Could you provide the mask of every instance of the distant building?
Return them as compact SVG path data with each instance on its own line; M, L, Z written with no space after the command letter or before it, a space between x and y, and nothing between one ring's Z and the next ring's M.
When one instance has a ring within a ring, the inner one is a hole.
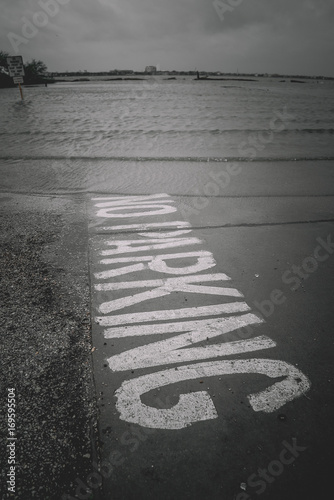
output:
M145 69L145 73L152 74L156 74L157 70L157 67L155 66L146 66Z

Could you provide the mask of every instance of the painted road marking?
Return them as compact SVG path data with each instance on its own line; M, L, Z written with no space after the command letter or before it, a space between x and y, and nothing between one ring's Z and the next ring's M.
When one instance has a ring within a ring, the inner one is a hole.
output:
M150 216L159 214L161 215L176 212L177 208L166 204L175 202L166 194L159 194L155 195L143 196L109 197L95 198L94 201L103 201L94 205L99 208L97 215L98 217L109 218L124 218L135 217ZM146 211L131 212L132 209L151 209ZM121 210L129 210L129 212L121 213L117 212Z
M175 202L170 196L171 195L164 193L160 194L144 195L114 195L103 197L95 197L91 199L94 201L102 201L107 203L111 205L111 206L120 205L124 207L132 203L138 204L141 202L146 202L158 199L158 200L162 198L164 202ZM101 204L98 203L94 205L100 208Z
M99 308L99 311L106 314L112 311L120 309L148 300L169 295L173 292L185 292L210 295L219 295L235 297L242 297L242 294L237 290L233 288L214 287L202 285L198 286L194 285L194 282L221 281L227 278L225 274L214 274L210 275L187 276L183 277L152 280L137 282L134 281L117 283L111 283L95 285L95 289L101 291L106 291L136 288L148 288L155 287L155 289L148 291L102 303Z
M121 354L112 356L108 360L109 367L113 371L124 371L163 365L181 363L202 360L211 358L227 356L272 348L276 346L275 342L265 336L261 336L248 340L244 340L229 342L225 342L211 346L199 347L192 347L196 343L207 340L206 332L193 332L190 334L185 334L166 340L129 350ZM227 327L226 331L216 332L216 336L236 329L232 320L233 326ZM186 346L190 346L191 348L178 350ZM215 337L211 334L211 338Z
M159 239L170 238L183 235L184 234L190 233L192 232L191 228L186 230L175 230L167 232L150 232L149 234L144 232L140 232L139 235L148 238L157 238Z
M167 333L203 331L216 331L221 333L225 333L224 329L227 321L231 318L221 317L219 318L213 318L198 320L168 323L143 325L143 324L133 326L119 327L115 327L105 330L104 333L105 338L122 338L131 336L160 335ZM241 328L248 324L262 323L262 320L257 316L253 314L245 314L233 317L233 325ZM245 322L245 325L241 325L241 321Z
M95 289L102 291L111 290L115 290L146 287L156 287L155 289L148 291L102 303L99 308L99 311L106 314L110 312L134 305L144 301L169 295L173 292L185 292L210 295L220 295L236 297L242 297L241 293L237 290L232 288L213 287L201 285L197 286L190 283L201 281L212 281L216 279L221 279L219 275L201 275L199 276L188 276L180 278L169 278L165 280L153 280L138 282L109 283L95 286Z
M267 359L247 359L249 360L223 361L216 361L178 367L178 370L170 369L138 377L124 382L116 392L117 401L116 406L120 414L120 418L125 421L135 423L145 427L165 429L181 429L196 422L214 419L218 418L217 411L209 394L205 390L188 394L181 394L178 403L172 409L159 409L147 406L141 400L141 395L155 389L186 380L201 379L208 377L235 374L260 374L272 378L286 377L283 381L277 382L267 389L258 393L249 395L248 399L254 411L272 412L308 391L310 384L307 378L293 366L285 362Z
M96 322L102 326L110 326L124 324L142 323L147 322L179 319L183 318L207 316L225 314L232 314L236 312L242 312L249 311L250 307L244 302L233 302L233 303L205 306L167 310L160 310L145 312L124 314L120 315L104 316L98 316L95 318Z
M235 289L231 288L211 287L205 286L205 293L197 286L191 285L191 283L207 281L221 281L230 279L226 274L218 273L220 274L199 275L174 278L159 279L142 281L132 281L95 285L95 290L111 290L137 288L158 287L165 287L170 290L179 290L179 287L182 287L182 291L194 291L194 293L204 293L242 297L241 293Z
M144 262L148 264L139 264L137 270L152 269L150 270L168 274L176 274L178 275L189 274L206 270L215 266L216 262L211 253L206 251L200 251L196 252L192 252L176 253L154 256L153 255L149 256L133 257L105 259L99 260L100 264L108 265L117 263ZM196 264L188 265L182 268L178 267L175 268L167 265L165 260L184 259L193 258L191 257L197 257L198 259ZM106 279L118 275L117 272L124 268L119 268L108 271L103 271L99 273L95 273L94 275L96 279Z
M202 244L203 242L197 238L194 237L190 238L172 238L166 243L161 243L161 239L155 238L156 239L146 240L142 239L138 240L120 240L112 241L108 240L104 243L109 246L114 246L117 248L110 250L105 250L101 251L101 255L115 255L120 254L162 249L178 247L179 246L187 246L197 244ZM143 244L145 245L137 246L136 245L145 243ZM149 242L150 244L146 244Z
M138 231L147 230L151 228L170 227L182 228L187 227L187 228L191 227L190 222L180 221L171 221L169 222L146 223L138 224L119 225L109 226L105 226L99 227L100 230L107 231L116 231L116 232L124 230L131 231Z
M247 396L254 411L272 412L308 391L311 385L306 376L297 369L283 361L266 359L222 360L215 361L211 359L274 348L277 344L267 336L261 335L245 340L227 341L226 334L248 326L261 324L265 320L252 313L241 292L232 286L226 286L232 279L224 273L200 274L217 266L212 253L206 250L193 250L175 253L175 248L203 245L203 241L190 235L192 229L188 222L174 220L146 221L151 217L162 215L167 219L177 212L174 201L167 193L145 196L116 196L93 198L97 230L106 232L98 251L96 265L100 268L93 274L95 295L99 314L94 320L102 327L105 339L152 336L149 343L122 352L108 358L108 364L113 373L169 365L177 366L124 381L116 392L118 410L121 419L147 427L167 429L182 429L188 425L218 417L213 401L206 391L180 395L178 404L169 409L158 409L142 403L141 396L154 389L187 380L199 378L236 374L260 374L272 378L284 378L263 391ZM161 299L175 292L181 292L183 296L199 294L207 304L195 307L168 309L164 308L168 303ZM145 219L135 224L104 225L106 218L113 219L133 217ZM118 314L122 310L147 301L152 310ZM136 237L121 239L122 232L137 233ZM125 290L139 290L134 294L123 296ZM210 342L217 338L218 342L203 346L195 344ZM138 279L141 271L145 271L145 279ZM172 333L176 334L168 338L161 337ZM118 281L126 275L127 281Z

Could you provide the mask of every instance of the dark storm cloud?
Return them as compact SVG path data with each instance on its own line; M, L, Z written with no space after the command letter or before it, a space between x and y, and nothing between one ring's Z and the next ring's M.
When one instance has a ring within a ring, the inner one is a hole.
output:
M292 72L314 74L332 74L334 3L330 0L221 0L225 5L230 1L233 6L219 17L211 0L69 0L67 5L59 5L59 13L26 44L22 44L22 53L26 58L35 57L45 58L48 65L55 69L109 69L115 67L141 69L147 64L159 63L163 68L178 69L190 69L196 66L208 70L213 69L234 70L238 67L244 71ZM2 14L0 22L1 32L1 48L6 51L11 49L8 39L8 32L21 33L23 15L31 21L34 12L41 10L38 0L0 0Z

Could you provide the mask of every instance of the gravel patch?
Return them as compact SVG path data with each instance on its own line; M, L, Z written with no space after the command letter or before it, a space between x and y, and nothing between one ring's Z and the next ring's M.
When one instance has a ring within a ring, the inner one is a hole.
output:
M3 465L1 477L1 498L34 499L52 500L61 498L67 492L75 497L76 477L84 481L93 470L92 463L95 459L96 419L91 360L91 348L90 302L87 263L87 245L85 240L86 222L78 209L83 205L77 202L76 206L71 206L70 216L53 210L39 210L11 211L2 206L1 221L2 235L0 261L1 276L0 299L2 307L0 318L1 365L0 378L2 408L6 409L8 387L16 388L16 490L14 495L9 493L6 485L8 469L6 444L1 445L0 458ZM0 418L1 433L5 440L8 435L7 413L3 412Z

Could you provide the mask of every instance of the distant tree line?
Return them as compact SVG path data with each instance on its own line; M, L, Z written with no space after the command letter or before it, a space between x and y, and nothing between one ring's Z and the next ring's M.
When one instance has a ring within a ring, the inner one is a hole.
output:
M25 84L30 84L47 83L52 81L46 75L47 71L47 67L45 63L40 60L33 59L25 64L24 65L25 72L24 81ZM0 51L0 86L1 88L14 86L13 79L9 76L8 71L8 67L7 58L11 55L4 51Z

